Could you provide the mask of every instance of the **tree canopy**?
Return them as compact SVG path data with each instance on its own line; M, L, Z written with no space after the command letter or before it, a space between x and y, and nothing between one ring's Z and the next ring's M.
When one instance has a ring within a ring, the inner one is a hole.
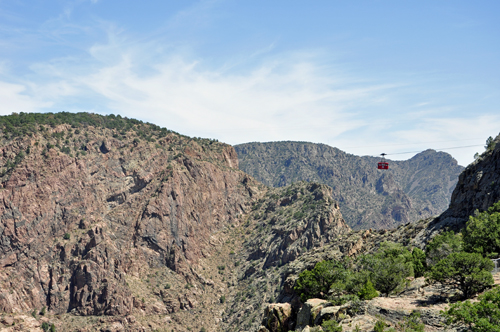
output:
M171 131L153 124L112 114L108 115L102 115L91 113L82 112L76 113L65 112L55 113L28 113L20 112L5 116L0 116L0 128L5 138L12 138L22 136L31 135L36 132L44 129L40 126L54 127L63 124L68 124L75 128L91 126L98 128L116 129L120 131L126 131L133 130L140 136L147 139L154 135L159 137L163 137Z
M500 288L497 287L479 296L479 302L472 302L468 301L460 302L451 305L449 309L444 313L448 324L465 324L471 332L500 332Z
M463 231L464 250L470 252L476 252L482 254L483 256L492 258L497 257L500 253L500 201L493 205L487 210L474 216L470 216L466 227Z
M469 298L475 294L486 289L494 283L491 273L494 265L490 259L484 258L478 253L457 252L451 254L437 263L431 270L429 275L430 279L446 284L461 291L464 298Z

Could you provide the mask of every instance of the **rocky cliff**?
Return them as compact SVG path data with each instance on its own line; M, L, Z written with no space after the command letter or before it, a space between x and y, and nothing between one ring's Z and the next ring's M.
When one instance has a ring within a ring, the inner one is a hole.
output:
M332 189L326 186L314 183L299 182L286 187L270 189L264 196L255 202L250 213L246 215L243 223L230 234L230 238L243 238L240 248L235 254L238 264L233 275L232 287L228 289L227 297L228 301L222 323L223 331L256 331L261 323L263 311L267 303L282 300L283 294L291 291L292 284L285 282L291 270L304 255L324 247L329 247L349 234L351 230L341 216L337 202L332 199Z
M193 139L137 121L84 114L71 125L56 115L34 120L22 114L10 116L7 120L18 121L12 124L4 118L0 156L1 173L0 208L0 311L9 313L39 311L44 307L52 314L101 315L125 317L138 312L164 314L195 307L197 301L203 301L203 296L193 295L192 286L203 285L213 289L218 285L196 271L201 259L210 256L221 240L218 234L226 227L238 225L240 216L249 211L253 200L264 188L238 169L237 155L232 147L212 140ZM179 325L188 327L197 320ZM88 124L88 117L94 120L93 125ZM207 326L216 325L213 319Z
M463 168L447 153L428 150L418 154L406 161L390 161L390 170L379 170L375 167L379 159L372 157L358 157L326 145L301 142L271 142L269 143L248 143L235 146L238 156L241 169L267 185L276 187L285 186L297 181L317 182L326 184L333 188L333 198L338 201L343 215L347 222L353 229L382 228L389 228L437 215L444 211L449 205L452 191Z
M406 246L423 248L428 241L444 230L460 230L465 226L469 217L477 211L482 212L500 199L500 143L500 134L494 140L492 145L473 163L464 170L453 193L449 208L438 217L423 219L417 222L404 224L390 230L363 230L344 233L322 246L306 252L290 263L280 276L281 290L277 298L278 304L269 304L263 308L262 331L277 331L273 326L275 321L284 330L298 328L301 332L305 325L317 325L323 319L335 318L340 321L345 331L352 331L358 324L368 331L372 329L376 321L382 317L393 325L409 316L412 310L417 310L422 313L422 320L426 325L426 330L438 330L457 331L446 327L440 313L446 306L437 299L443 299L448 290L427 284L422 280L414 280L401 295L392 299L377 299L364 302L354 313L350 304L342 307L335 307L321 300L310 300L310 303L301 303L293 289L299 273L307 269L312 269L316 263L325 260L338 260L347 256L352 257L362 254L374 252L385 241L400 243ZM498 275L494 278L496 285L500 283ZM303 322L304 315L309 317Z

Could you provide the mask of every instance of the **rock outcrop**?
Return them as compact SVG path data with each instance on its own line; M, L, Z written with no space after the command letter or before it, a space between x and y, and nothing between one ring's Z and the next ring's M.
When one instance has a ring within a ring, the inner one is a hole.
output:
M500 134L493 141L492 147L488 149L482 154L461 173L456 187L453 192L449 208L436 218L424 229L416 236L415 243L425 243L431 238L444 229L451 229L458 231L465 227L469 217L477 212L481 212L485 211L492 205L500 200Z

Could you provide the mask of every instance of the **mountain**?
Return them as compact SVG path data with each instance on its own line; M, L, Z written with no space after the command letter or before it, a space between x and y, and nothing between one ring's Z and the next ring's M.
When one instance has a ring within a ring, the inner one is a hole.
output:
M336 189L321 183L301 181L282 187L268 187L240 170L235 148L217 141L187 137L156 125L112 115L106 116L84 113L31 114L21 113L0 118L0 328L10 331L40 331L49 324L59 331L277 331L260 325L273 322L274 313L284 308L295 315L304 305L293 290L298 274L325 259L341 259L375 251L384 240L422 248L428 240L445 229L460 229L474 210L482 211L500 198L500 144L484 153L462 173L448 209L440 217L425 219L389 230L352 230L343 218L341 204L335 200ZM399 191L399 172L378 174L378 190L390 194ZM377 313L385 316L402 313L388 310L369 302L365 313L349 314L369 321ZM436 152L428 151L414 161L416 171L435 159ZM426 189L429 178L415 176L408 181L409 191L424 190L418 186L410 187L417 177ZM428 307L424 313L431 325L441 323ZM342 316L347 327L349 318ZM437 154L446 160L447 154Z
M298 181L317 182L326 184L333 188L333 198L338 201L343 216L352 229L389 228L437 215L444 211L450 202L450 198L460 173L463 169L448 153L426 150L405 161L390 161L390 170L379 170L375 167L380 158L364 156L358 157L326 145L303 142L271 142L267 143L248 143L235 146L241 169L266 185L276 187L282 187Z
M112 324L126 326L128 331L157 330L169 320L172 329L182 331L206 324L207 329L215 326L221 314L214 302L227 286L218 276L216 265L202 262L224 250L224 231L239 224L241 215L249 212L253 198L267 189L239 170L237 157L233 147L213 140L189 138L157 126L132 119L83 113L31 114L20 113L0 118L0 252L0 312L20 314L16 325L23 330L32 330L29 316L22 316L23 312L37 313L46 310L59 331L107 330ZM191 312L208 308L194 318ZM102 316L99 320L78 318Z

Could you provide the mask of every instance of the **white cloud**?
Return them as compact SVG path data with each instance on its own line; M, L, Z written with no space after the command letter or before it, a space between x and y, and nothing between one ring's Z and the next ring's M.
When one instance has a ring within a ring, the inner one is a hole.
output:
M32 96L25 94L26 90L25 86L18 84L13 84L5 82L0 81L0 114L5 115L10 114L14 112L32 112L39 111L43 108L51 106L51 103L46 101L40 101L33 98Z
M324 73L313 63L285 57L281 60L265 62L245 73L223 73L213 70L204 70L199 63L186 61L178 57L173 57L154 66L155 71L152 75L143 76L133 68L141 67L134 56L123 55L120 62L112 66L105 66L90 75L79 78L79 84L87 86L98 94L106 97L110 102L109 107L128 116L138 116L188 134L215 137L233 143L252 140L304 139L317 137L317 130L328 130L328 136L336 136L364 124L363 120L357 119L349 113L356 105L367 104L388 87L383 85L344 87L353 83L341 77L334 79Z
M227 63L215 68L202 59L191 56L159 40L135 41L129 40L123 31L104 21L100 25L107 36L107 43L93 43L86 55L55 59L31 65L32 75L16 80L12 79L0 81L0 113L7 114L14 112L91 110L103 113L115 113L152 122L187 135L215 138L233 144L252 141L299 140L326 143L356 154L376 155L382 152L393 153L451 146L462 145L482 144L487 136L496 134L500 125L500 117L489 115L476 116L472 118L454 115L454 105L438 103L409 82L370 80L325 60L325 55L318 52L292 52L277 54L267 50L250 53L247 59L238 58L235 62L228 56ZM462 165L468 164L477 150L449 150ZM0 79L6 76L6 64L1 64ZM411 155L394 155L395 159L408 159ZM441 142L452 143L442 147ZM409 89L413 97L407 97Z

